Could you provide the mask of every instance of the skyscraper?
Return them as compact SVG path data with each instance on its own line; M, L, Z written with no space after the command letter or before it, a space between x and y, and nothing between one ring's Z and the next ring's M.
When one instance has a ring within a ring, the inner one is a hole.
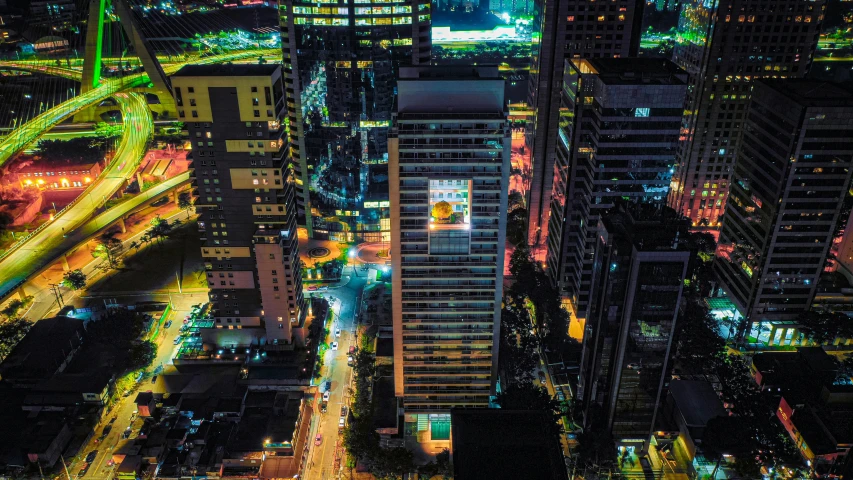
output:
M179 117L185 124L193 146L192 179L211 305L216 329L206 333L205 341L221 345L283 345L292 343L292 327L302 325L305 315L296 231L296 204L294 184L282 122L285 110L285 94L281 65L193 65L184 67L171 78Z
M568 58L615 58L636 56L638 52L644 0L615 0L607 2L591 2L587 0L543 0L536 15L541 34L538 51L534 50L534 56L530 73L529 103L533 109L533 118L528 124L526 143L532 153L532 177L528 200L529 222L529 237L532 244L544 239L548 223L558 129L561 88L564 60Z
M723 287L736 309L737 339L747 335L767 344L783 345L800 342L795 320L799 314L810 309L820 275L824 268L844 199L850 184L853 161L853 130L848 122L853 115L853 92L829 83L801 80L764 80L755 83L738 154L730 197L726 209L719 241L715 269Z
M297 178L300 215L312 233L311 207L317 208L321 218L334 215L350 225L350 233L358 228L358 214L366 195L377 178L388 178L383 172L371 172L373 168L384 168L387 161L387 139L399 66L429 64L431 48L430 27L430 2L426 0L395 0L373 4L367 0L324 0L320 3L298 0L279 2L287 105L286 124ZM324 236L329 236L331 228L321 223L320 228ZM374 186L383 195L387 195L387 184ZM309 185L316 190L310 202Z
M578 318L586 319L590 303L590 292L593 273L593 248L600 214L613 206L616 200L663 205L675 165L683 99L686 92L686 73L667 59L577 59L565 61L560 108L561 115L556 152L547 243L547 271L563 296L571 300Z
M673 180L669 201L671 207L682 212L697 226L718 226L728 196L736 152L738 133L742 129L752 81L761 78L802 78L809 70L817 44L826 1L778 0L765 1L747 0L685 0L682 5L673 60L688 72L690 84L684 119L678 169Z
M496 67L416 67L402 69L389 149L393 267L392 299L395 387L407 414L446 415L453 406L486 407L495 390L497 367L497 345L502 295L510 146L510 137L504 93L505 85ZM429 416L429 422L439 421L438 417Z
M691 253L679 239L679 235L687 232L688 223L675 218L675 212L665 207L665 211L649 205L628 204L623 208L615 208L605 214L597 224L594 249L596 271L592 288L594 298L590 316L586 322L577 397L583 407L585 427L601 425L610 430L618 445L636 447L649 440L654 428L664 382L668 378L670 353L684 282Z

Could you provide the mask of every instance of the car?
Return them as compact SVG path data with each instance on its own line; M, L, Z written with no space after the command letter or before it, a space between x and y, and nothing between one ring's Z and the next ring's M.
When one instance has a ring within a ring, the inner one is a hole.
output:
M106 425L108 426L105 426L102 432L102 434L100 438L103 439L109 434L112 428L112 426L110 425Z
M343 428L344 427L346 422L346 418L344 417L340 417L339 422L339 428Z
M330 392L328 391L323 394L323 400L324 402L328 402L330 398Z
M183 337L178 336L180 337L176 337L173 342L174 345L178 345L182 342L183 338Z
M341 408L341 416L344 417L347 415L347 407L346 405L342 405Z
M331 390L332 384L331 380L328 380L324 382L322 386L323 388L321 389L325 392L327 392Z
M326 413L327 411L327 402L322 402L320 406L320 409L321 413Z
M542 383L546 383L546 377L544 373L540 370L541 371L537 371L537 375L540 382Z
M307 287L308 291L314 291L318 290L318 287L316 285L312 285Z
M314 444L317 446L321 445L322 441L322 435L318 433L315 438Z
M331 347L332 350L334 351L338 350L338 342L332 342Z
M168 329L169 328L171 327L172 323L172 321L170 320L165 323L164 328Z
M324 286L326 285L319 287L318 291L326 291L328 290L328 286Z
M341 335L341 328L340 330L339 328L335 330L335 337L340 337Z
M347 360L347 365L351 367L353 366L354 359L353 359L352 355L348 355Z
M641 365L637 363L629 363L627 366L628 369L637 370L641 369Z
M156 383L156 381L158 377L159 376L155 375L153 377L152 375L151 384Z
M84 463L83 466L76 477L81 478L85 476L91 464L89 463Z
M131 433L131 431L130 430L126 430L126 431L122 433L122 439L128 439Z
M94 450L88 453L85 459L86 463L90 463L92 462L96 459L98 452L98 450Z

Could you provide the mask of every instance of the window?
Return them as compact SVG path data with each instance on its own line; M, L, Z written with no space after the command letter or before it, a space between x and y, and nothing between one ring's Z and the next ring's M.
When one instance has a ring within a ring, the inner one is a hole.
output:
M188 87L187 91L189 92L187 93L194 93L194 87Z
M649 117L650 115L650 108L636 108L635 111L635 117Z
M259 110L253 110L253 116L257 118L258 117L260 117L260 113Z
M198 114L196 110L192 110L191 113L192 117L194 118L198 118Z

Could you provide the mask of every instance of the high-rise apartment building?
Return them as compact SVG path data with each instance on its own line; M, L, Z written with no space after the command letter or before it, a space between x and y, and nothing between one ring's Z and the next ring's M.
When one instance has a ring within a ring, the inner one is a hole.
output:
M412 67L401 70L397 103L389 146L393 280L392 297L395 387L407 414L447 415L451 407L486 407L495 391L497 368L497 341L501 309L510 147L508 112L504 97L505 84L496 67Z
M844 199L850 185L853 162L853 127L849 124L853 114L853 92L833 84L804 80L764 80L755 83L738 154L732 186L719 240L715 268L723 288L736 308L737 338L750 337L769 345L788 345L800 341L796 328L796 316L810 309L820 275L824 268Z
M684 0L682 6L673 60L688 72L690 85L686 104L678 169L673 180L669 201L671 207L682 212L696 226L718 227L727 200L737 149L738 132L742 129L753 81L762 78L802 78L808 72L818 41L826 0Z
M664 204L675 165L683 100L686 90L686 73L667 59L574 59L565 61L560 108L562 120L558 129L547 243L547 271L563 296L571 301L577 318L586 319L590 306L590 292L593 279L593 245L596 240L599 216L621 199L637 203Z
M532 153L532 175L528 201L529 223L529 237L532 245L543 241L547 231L559 124L562 119L559 111L564 60L568 58L618 58L638 56L644 0L618 0L594 2L586 0L544 0L539 5L536 20L539 24L541 35L537 51L535 48L529 82L529 103L533 110L533 117L528 123L526 142Z
M374 200L387 197L387 172L387 140L399 67L429 64L431 51L430 21L430 2L426 0L325 0L321 2L281 0L280 15L287 107L286 126L288 130L293 165L297 175L300 222L304 218L310 234L313 229L311 208L317 209L320 236L328 236L336 228L323 223L323 217L334 216L350 225L346 230L359 236L360 230L378 228L379 218L369 221L371 227L364 226L366 218L359 218L366 196L371 192ZM354 238L341 237L336 239L350 241Z
M625 208L615 208L603 215L596 227L594 304L585 327L577 398L583 406L585 426L602 425L609 429L618 445L632 448L647 447L653 430L665 380L669 377L669 359L684 282L691 253L678 236L687 233L688 222L677 219L671 209L639 204L627 204Z
M184 67L171 78L179 118L185 123L193 147L192 180L200 234L215 328L205 333L205 342L231 346L292 344L292 328L302 325L305 315L297 243L295 185L282 121L285 113L285 91L281 65L193 65Z

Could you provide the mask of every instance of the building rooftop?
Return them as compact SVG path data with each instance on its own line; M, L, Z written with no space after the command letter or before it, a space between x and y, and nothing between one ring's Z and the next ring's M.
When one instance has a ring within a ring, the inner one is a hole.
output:
M227 77L242 76L246 77L250 76L265 77L271 76L282 67L276 64L211 64L207 65L187 65L183 67L171 77Z
M756 83L767 87L805 107L853 107L853 85L803 79L763 79L756 82Z
M84 321L65 317L56 317L36 322L25 336L15 347L0 365L0 373L4 379L28 379L37 380L51 378L67 358L71 350L80 346L84 332Z
M546 435L546 423L553 421L545 412L496 409L466 410L453 408L451 415L454 476L455 480L466 480L487 478L492 480L530 478L531 472L536 472L535 478L543 480L563 480L568 478L558 438Z
M684 251L689 250L688 244L679 240L687 234L689 225L688 221L677 217L674 211L667 207L655 208L646 204L618 205L602 215L601 222L610 233L619 235L622 241L631 242L638 251Z
M728 415L720 399L709 382L705 381L673 380L670 384L670 393L673 397L687 425L692 426L706 426L709 420L716 417Z
M658 58L597 58L593 59L574 59L570 60L580 69L581 73L595 73L605 84L616 85L645 85L649 84L668 85L682 85L686 84L687 73L671 61Z
M400 80L439 80L462 79L502 79L499 74L498 66L494 65L468 66L458 65L454 66L444 65L439 66L423 66L401 67L399 73Z

